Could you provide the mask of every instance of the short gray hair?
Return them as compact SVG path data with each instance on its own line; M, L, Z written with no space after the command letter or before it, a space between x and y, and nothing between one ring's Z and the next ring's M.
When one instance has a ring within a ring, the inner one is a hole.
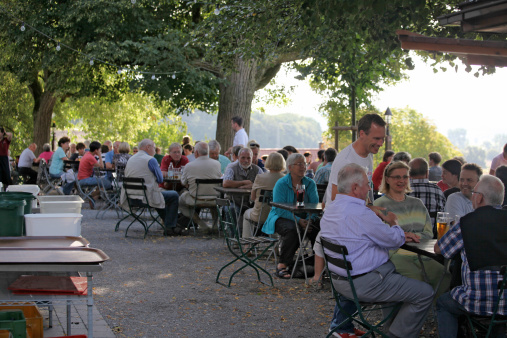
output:
M43 152L48 152L52 149L51 148L49 143L45 143L43 146Z
M356 184L360 185L364 184L364 176L366 173L366 168L354 163L350 163L341 168L338 174L337 187L339 193L347 194L351 192L352 185L356 183Z
M169 147L169 152L171 152L171 149L178 148L180 151L181 153L182 149L182 148L180 144L175 142L176 143L172 143Z
M196 151L199 155L200 156L207 156L209 152L209 147L207 143L205 142L198 142L194 147L195 153Z
M480 179L480 192L484 197L486 205L490 205L494 206L498 205L502 205L504 197L505 188L501 180L495 176L489 175L482 175Z
M216 151L220 152L221 148L220 143L216 140L210 140L208 144L210 152L211 151Z
M286 163L287 167L288 167L295 164L298 159L303 159L304 162L305 160L305 158L303 154L299 153L293 153L287 158Z
M145 150L143 149L150 145L154 145L154 142L152 140L148 139L143 139L143 140L139 142L138 147L138 149L143 150Z
M240 149L238 153L238 157L240 157L241 153L245 152L249 152L249 153L252 158L253 154L253 153L251 149L249 148L244 147Z

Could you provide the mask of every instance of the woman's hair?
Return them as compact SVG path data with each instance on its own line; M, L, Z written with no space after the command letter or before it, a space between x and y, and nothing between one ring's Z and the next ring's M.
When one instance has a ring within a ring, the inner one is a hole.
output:
M123 153L128 154L130 151L130 147L129 143L125 142L121 142L119 146L118 151L119 153Z
M265 166L268 170L277 172L284 171L286 168L286 163L284 158L280 153L274 152L270 154L269 155L265 163Z
M385 151L385 152L383 156L383 162L386 162L387 161L389 157L393 156L395 154L394 151L389 150Z
M298 159L303 159L303 162L305 159L303 155L304 154L298 153L292 153L288 158L286 162L287 167L294 164Z
M43 152L47 152L51 151L50 145L49 143L45 143L43 146Z
M58 142L58 146L60 147L64 144L71 141L70 140L68 137L64 136L65 137L61 137Z
M382 180L379 190L379 192L383 193L385 194L389 192L390 188L388 182L387 184L387 179L395 169L406 169L407 171L407 175L408 177L408 172L410 169L408 165L405 162L401 161L395 161L397 162L392 162L386 166ZM410 183L408 180L405 192L406 193L408 193L412 191L410 187Z

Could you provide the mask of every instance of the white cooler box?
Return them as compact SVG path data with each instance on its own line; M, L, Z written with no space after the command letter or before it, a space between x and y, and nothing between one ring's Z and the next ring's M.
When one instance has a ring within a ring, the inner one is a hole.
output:
M74 213L81 214L82 203L84 203L80 196L74 195L68 195L64 196L59 195L55 196L38 196L39 203L40 207L40 211L42 214L55 213Z
M52 214L47 213L43 214L26 214L25 218L26 236L81 236L81 221L83 216L81 214L73 213L54 213Z
M32 185L24 184L22 185L10 185L7 187L7 191L12 192L27 192L32 193L37 198L40 191L40 187L39 189L38 185ZM32 208L37 208L37 199L36 199L32 201Z

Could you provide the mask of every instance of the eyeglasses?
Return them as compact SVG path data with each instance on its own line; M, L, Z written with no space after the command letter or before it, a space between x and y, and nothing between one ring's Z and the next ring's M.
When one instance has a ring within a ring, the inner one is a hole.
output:
M388 176L388 177L393 179L396 180L408 180L409 176L405 175L403 176L399 176L400 175L396 176Z
M485 195L483 193L473 190L472 191L471 190L472 194L478 194Z
M298 162L300 163L295 163L292 165L296 165L300 167L306 167L306 164L303 162Z
M251 147L255 147L260 148L260 145L256 143L250 143L249 146Z

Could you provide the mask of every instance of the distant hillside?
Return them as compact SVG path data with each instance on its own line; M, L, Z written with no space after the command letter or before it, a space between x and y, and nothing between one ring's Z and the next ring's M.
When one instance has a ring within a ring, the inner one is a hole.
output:
M261 144L261 147L268 148L276 148L291 145L295 147L316 148L321 141L322 137L322 131L318 122L314 119L293 114L270 115L254 112L251 117L251 125L249 138L254 139ZM193 140L209 140L215 138L216 130L216 115L210 115L197 110L195 113L188 116L182 116L182 120L187 123L188 132L192 137Z

